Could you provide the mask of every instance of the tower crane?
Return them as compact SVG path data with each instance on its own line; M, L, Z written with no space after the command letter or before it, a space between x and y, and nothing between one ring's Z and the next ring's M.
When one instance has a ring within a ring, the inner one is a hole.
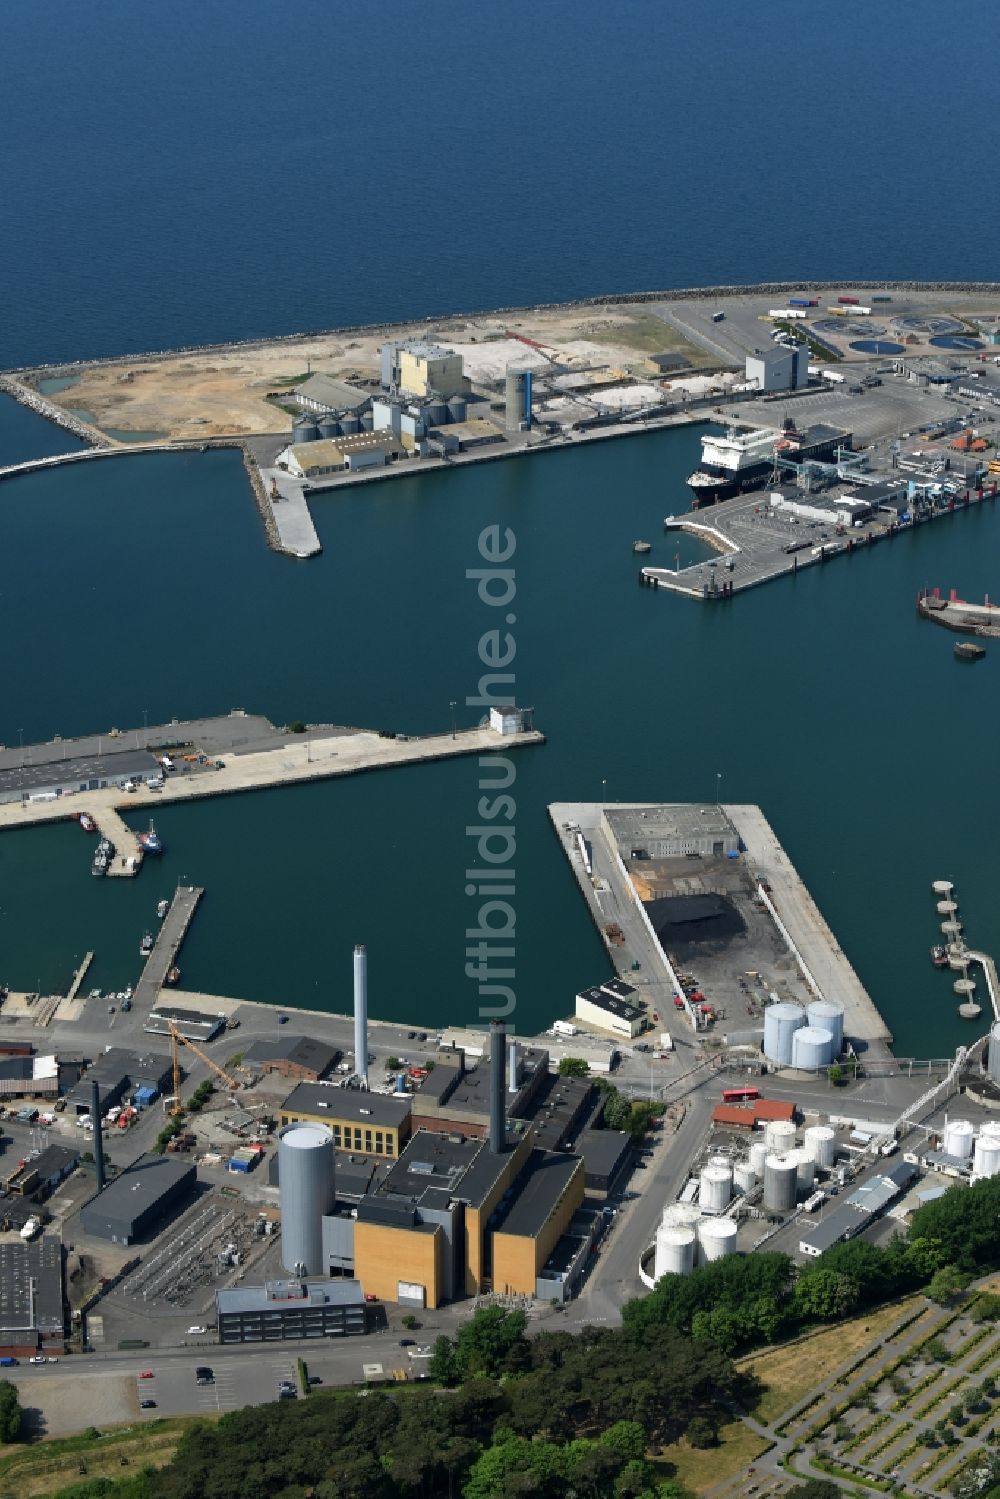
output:
M179 1046L184 1045L194 1052L225 1085L231 1091L238 1090L239 1084L192 1041L183 1035L172 1021L169 1022L171 1043L173 1101L169 1111L172 1117L184 1112L180 1094L181 1085L179 1055Z

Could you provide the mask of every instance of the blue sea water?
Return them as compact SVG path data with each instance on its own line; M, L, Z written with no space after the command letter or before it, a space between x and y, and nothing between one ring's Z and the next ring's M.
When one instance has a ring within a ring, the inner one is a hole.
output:
M0 165L0 365L9 366L635 289L791 276L991 278L997 203L979 193L975 234L927 206L969 154L963 80L941 65L939 0L830 7L681 0L509 0L502 8L444 4L280 8L266 0L52 3L0 9L5 148ZM518 696L534 702L549 744L524 754L518 778L521 991L527 1024L547 1022L608 965L544 817L546 801L574 797L703 798L723 771L725 796L760 801L907 1051L939 1052L962 1035L948 981L929 969L931 877L956 878L976 941L1000 949L988 828L997 808L989 745L999 732L994 659L962 674L945 635L913 620L912 595L925 582L991 588L999 519L981 511L714 610L637 589L630 543L680 507L698 436L690 431L359 491L316 504L324 557L301 567L267 552L238 460L229 453L117 460L0 484L0 610L6 626L0 742L241 706L272 714L438 729L469 688L482 621L463 577L483 523L510 524L518 534ZM161 884L186 874L210 890L183 954L185 984L316 1006L347 998L349 946L361 937L372 947L373 1011L425 1023L468 1016L471 995L462 971L464 826L477 793L472 762L165 811L162 870L108 889L88 877L82 835L67 827L0 839L0 976L27 986L61 981L82 949L98 949L94 983L125 983ZM0 463L64 450L75 441L9 402L0 402ZM947 24L990 56L1000 36L994 7L955 0Z

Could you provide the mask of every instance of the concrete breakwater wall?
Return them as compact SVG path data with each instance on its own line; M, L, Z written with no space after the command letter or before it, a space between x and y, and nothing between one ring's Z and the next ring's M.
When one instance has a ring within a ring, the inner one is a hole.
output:
M244 468L248 476L255 501L263 523L267 545L271 549L277 552L283 552L271 502L255 459L247 444L240 444Z
M106 364L123 365L170 359L178 355L223 353L268 346L292 346L315 338L367 336L374 334L394 335L399 329L423 324L429 328L454 320L513 316L634 304L730 298L756 295L775 296L788 293L863 290L981 294L1000 297L1000 282L893 280L877 278L841 280L793 280L609 293L570 301L452 311L342 327L301 330L291 333L199 345L181 345L171 348L42 365L12 367L8 374L47 378L68 375Z
M20 404L77 436L92 446L110 449L116 447L115 443L98 429L49 400L37 391L9 375L0 374L0 391L10 396Z

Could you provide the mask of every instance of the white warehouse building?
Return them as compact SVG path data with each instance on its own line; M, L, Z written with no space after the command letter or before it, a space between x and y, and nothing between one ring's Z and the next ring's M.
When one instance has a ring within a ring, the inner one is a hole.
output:
M764 393L802 389L808 385L808 347L804 344L777 346L756 351L746 358L746 379Z

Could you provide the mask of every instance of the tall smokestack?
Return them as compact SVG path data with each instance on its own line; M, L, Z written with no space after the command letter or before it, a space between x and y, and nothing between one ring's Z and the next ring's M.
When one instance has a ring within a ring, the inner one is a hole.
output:
M362 945L356 945L354 951L354 1036L355 1070L358 1076L367 1087L368 1080L368 1020L367 997L367 961L366 948Z
M91 1119L93 1126L94 1149L96 1180L98 1192L104 1189L106 1183L103 1144L101 1125L101 1116L100 1093L98 1081L94 1079L91 1084Z
M519 1084L518 1079L519 1066L518 1047L516 1039L512 1037L509 1042L508 1055L508 1090L512 1095L517 1093Z
M490 1064L490 1149L495 1154L503 1153L506 1142L505 1105L505 1056L506 1028L503 1021L494 1020L491 1025Z

